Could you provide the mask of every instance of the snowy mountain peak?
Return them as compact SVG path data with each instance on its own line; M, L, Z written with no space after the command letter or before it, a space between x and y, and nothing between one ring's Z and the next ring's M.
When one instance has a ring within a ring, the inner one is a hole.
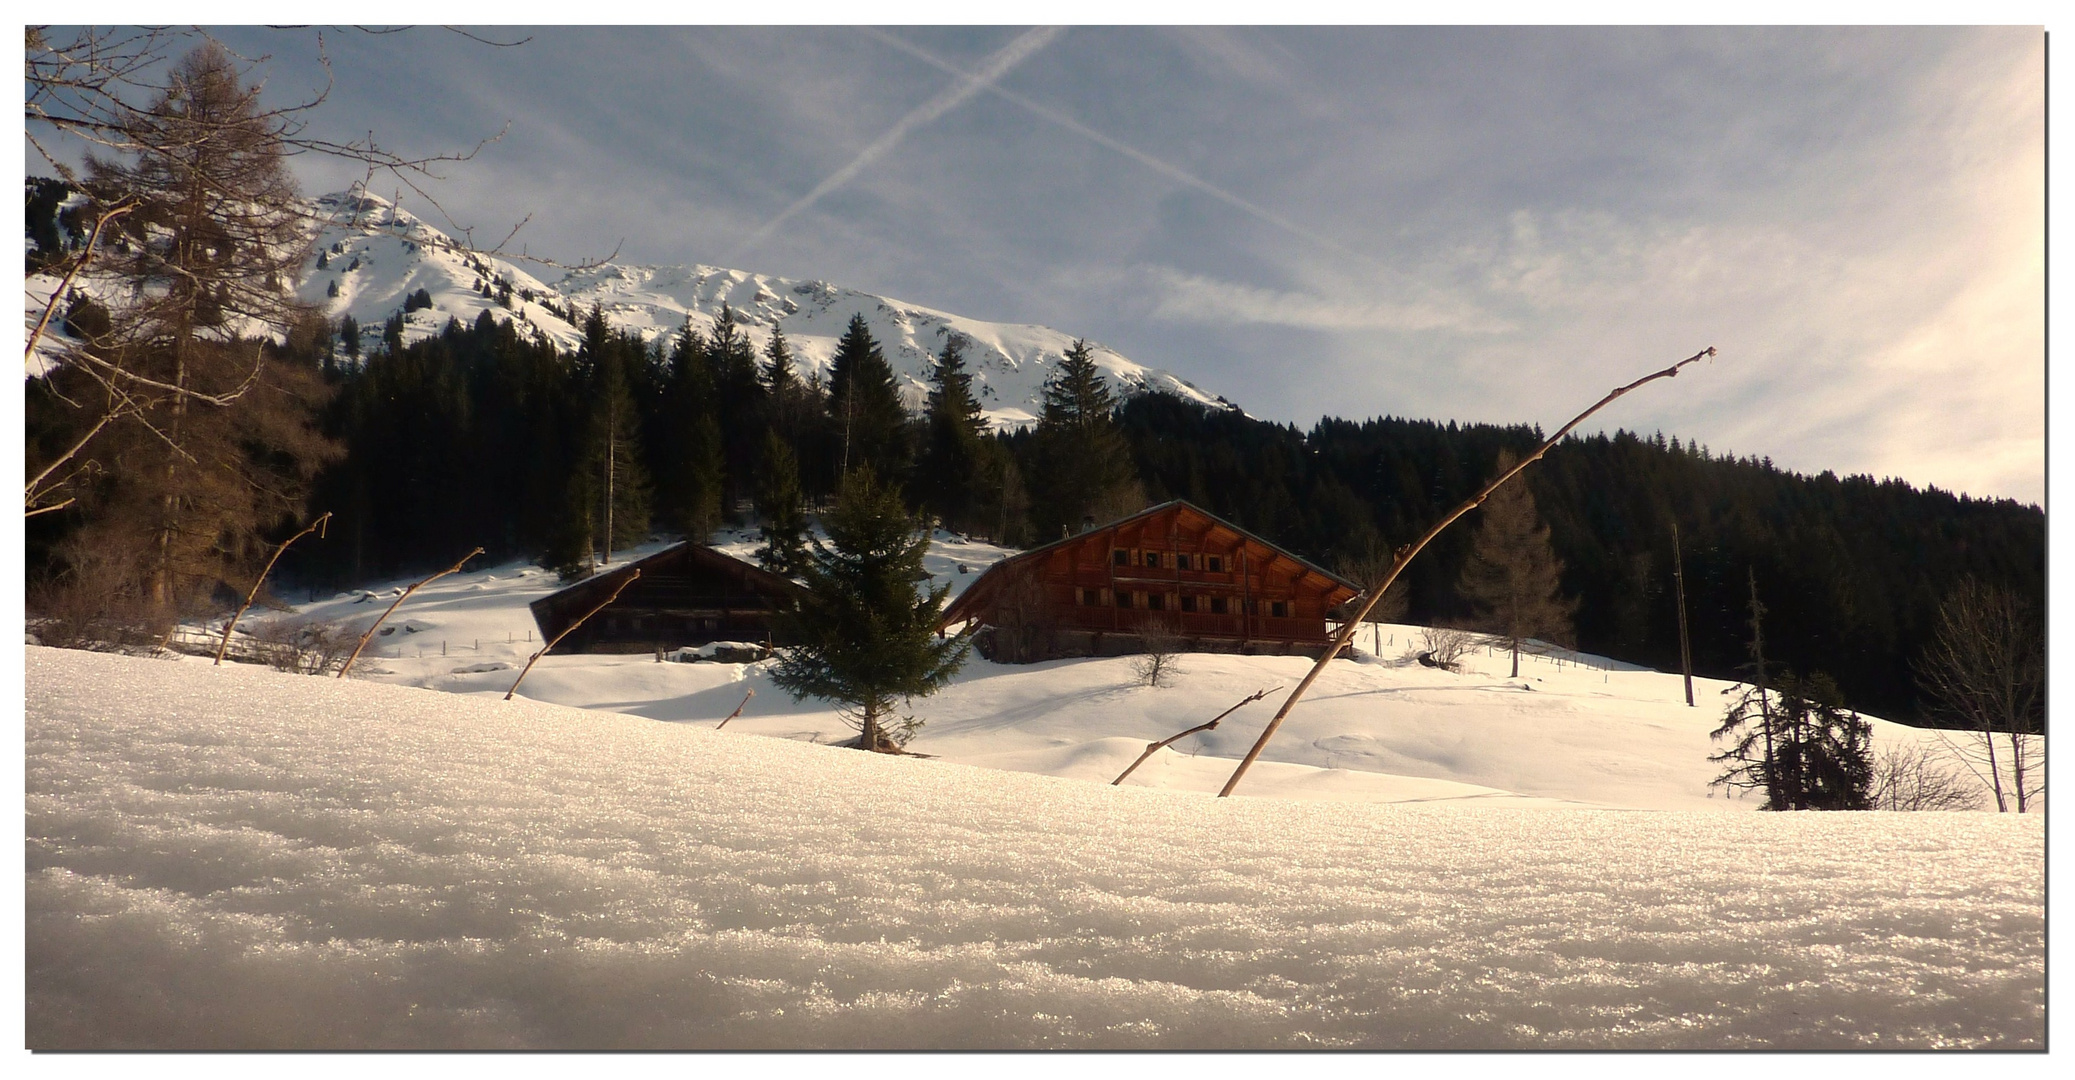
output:
M450 317L469 324L487 310L497 320L515 320L562 348L574 350L582 335L570 319L598 305L611 325L652 340L687 325L708 332L725 305L759 351L782 328L803 375L826 374L850 318L861 314L896 374L910 408L921 408L933 359L952 332L967 338L966 358L982 408L997 427L1014 428L1033 423L1042 411L1042 386L1075 338L1049 327L981 321L817 280L796 280L713 266L646 266L611 263L566 272L550 283L505 259L475 254L435 227L384 198L356 188L315 199L322 225L299 291L331 319L350 314L362 327L377 328L423 289L432 305L405 313L405 341L437 334ZM1119 396L1159 391L1208 405L1230 407L1171 373L1139 364L1108 348L1091 342L1095 361Z

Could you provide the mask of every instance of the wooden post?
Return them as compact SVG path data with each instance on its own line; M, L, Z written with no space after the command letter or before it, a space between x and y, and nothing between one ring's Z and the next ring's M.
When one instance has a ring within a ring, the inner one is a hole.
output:
M1675 518L1672 522L1672 536L1674 543L1678 623L1682 673L1686 702L1689 707L1694 707L1694 701L1688 624L1683 581L1682 554L1677 523Z
M1188 729L1166 739L1150 744L1141 756L1112 782L1112 786L1117 786L1158 750L1192 734L1215 729L1222 720L1247 704L1260 700L1268 694L1281 688L1262 689L1245 698L1207 723Z
M361 637L337 677L343 679L372 636L391 613L406 599L418 589L437 579L460 571L467 561L484 552L482 547L476 547L451 567L430 576L408 587L368 629Z
M1413 557L1452 523L1480 505L1491 493L1539 459L1574 428L1609 403L1639 387L1660 378L1675 377L1681 368L1717 353L1711 346L1688 358L1614 390L1559 429L1538 448L1430 528L1416 542L1396 550L1392 565L1381 582L1369 589L1369 598L1353 619L1343 625L1332 646L1328 648L1274 716L1218 795L1228 797L1296 704L1342 647L1357 625L1363 621Z
M548 652L566 636L617 599L627 586L640 576L641 572L637 567L629 573L606 599L566 627L531 656L503 700L510 701L520 684L540 657Z
M316 530L323 539L325 527L332 514L327 511L314 520L302 530L282 543L277 547L258 577L241 606L225 626L222 641L216 654L214 663L219 666L223 662L233 628L255 601L257 593L273 567L287 548L297 540Z

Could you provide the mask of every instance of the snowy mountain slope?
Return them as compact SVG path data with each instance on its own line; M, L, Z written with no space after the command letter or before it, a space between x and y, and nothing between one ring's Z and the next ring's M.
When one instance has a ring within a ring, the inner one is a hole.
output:
M373 333L421 287L434 305L407 315L406 341L436 333L450 317L470 323L486 310L501 321L516 317L565 349L575 349L581 332L549 308L585 312L598 304L611 324L650 339L674 333L687 322L706 332L726 303L758 350L782 327L804 374L825 373L851 316L862 314L901 383L910 407L921 408L930 366L950 331L968 338L967 359L981 404L994 423L1012 428L1033 422L1041 411L1041 387L1074 338L1051 328L980 321L819 281L801 281L707 266L652 267L605 264L542 281L510 261L462 253L447 235L386 200L356 190L316 200L326 225L316 237L327 266L310 265L299 294L334 319L347 313ZM1143 366L1099 345L1092 345L1094 358L1118 394L1161 391L1208 404L1220 403L1172 374ZM478 292L478 282L510 281L515 292L510 310Z
M1980 814L1711 814L1327 804L1125 788L871 754L623 716L242 668L34 648L25 651L25 1044L32 1049L837 1048L2041 1048L2045 1045L2044 816Z
M1409 658L1418 627L1388 626L1380 630L1381 655L1332 665L1280 731L1241 789L1244 795L1326 801L1733 811L1756 810L1755 799L1726 797L1708 784L1720 769L1708 761L1727 683L1696 679L1697 708L1685 706L1679 677L1568 653L1523 658L1522 679L1507 679L1507 657L1473 652L1460 674L1421 667ZM1129 657L1001 666L974 657L949 688L911 706L924 725L910 749L950 761L1108 784L1152 742L1205 722L1255 690L1294 686L1311 664L1302 658L1187 655L1174 687L1139 687ZM502 696L538 643L527 603L556 589L555 576L532 565L510 564L445 578L411 597L355 671L366 679L471 695ZM571 655L543 658L521 685L521 697L698 726L717 723L755 692L728 732L828 743L850 735L826 702L795 702L769 680L768 665L657 663L652 656ZM1154 756L1130 778L1130 785L1216 792L1281 701L1279 693ZM925 565L937 582L960 592L1005 550L939 532ZM397 584L254 618L331 620L363 628L386 606ZM1940 746L1941 735L1873 718L1875 747ZM753 531L716 536L720 549L747 558L756 546ZM659 544L622 554L627 561L659 548ZM1358 645L1378 644L1365 630Z

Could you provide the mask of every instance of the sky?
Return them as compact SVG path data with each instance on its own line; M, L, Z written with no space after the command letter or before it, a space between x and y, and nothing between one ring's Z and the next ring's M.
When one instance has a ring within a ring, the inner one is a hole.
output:
M432 153L504 136L427 188L445 215L405 190L405 205L492 243L531 215L517 243L565 262L618 251L621 262L714 265L836 283L979 319L1043 324L1100 342L1281 423L1388 416L1557 426L1612 388L1712 345L1719 356L1614 404L1587 428L1657 431L1807 473L1867 474L2042 505L2045 497L2045 46L2039 28L908 28L581 28L481 31L506 49L431 27L390 34L324 30L333 84L312 129ZM316 30L233 29L219 36L261 65L274 101L321 86ZM295 166L307 191L334 190L355 177L343 163L303 157Z

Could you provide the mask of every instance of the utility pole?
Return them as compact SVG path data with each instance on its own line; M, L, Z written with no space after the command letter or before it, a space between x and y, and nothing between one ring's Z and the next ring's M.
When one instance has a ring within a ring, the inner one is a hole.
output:
M1677 524L1675 518L1672 522L1672 536L1674 544L1678 624L1682 671L1686 702L1689 707L1694 707L1692 672L1687 613L1683 581L1682 555Z

